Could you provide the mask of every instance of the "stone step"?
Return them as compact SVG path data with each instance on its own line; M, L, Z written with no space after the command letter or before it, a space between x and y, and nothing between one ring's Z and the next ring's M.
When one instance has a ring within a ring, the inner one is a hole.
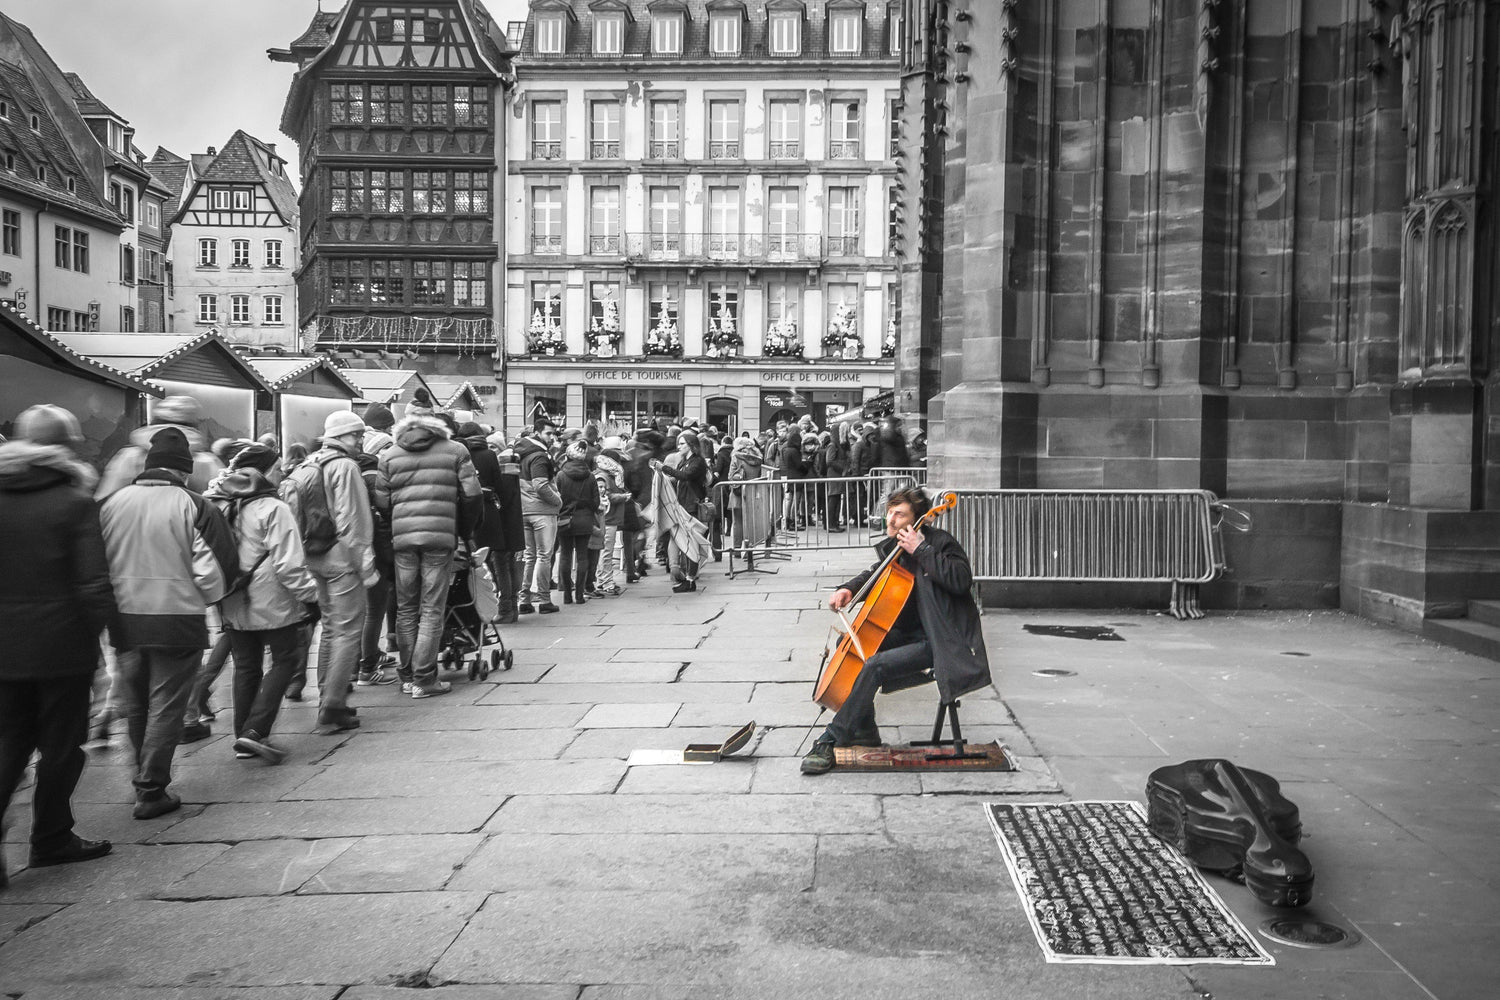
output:
M1492 600L1474 600L1468 602L1467 611L1467 616L1469 620L1486 624L1500 626L1500 601Z
M1500 626L1470 619L1426 619L1422 625L1422 633L1424 637L1491 659L1500 660Z

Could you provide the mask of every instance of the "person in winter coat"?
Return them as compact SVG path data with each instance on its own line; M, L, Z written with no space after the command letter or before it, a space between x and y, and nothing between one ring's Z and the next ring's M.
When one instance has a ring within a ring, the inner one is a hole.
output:
M375 501L375 487L378 476L378 458L365 447L355 457L366 487L371 509L374 560L378 581L366 589L366 611L361 633L361 644L354 682L356 687L385 686L396 682L398 659L391 651L398 649L396 634L395 572L391 525L388 515L377 508ZM386 639L385 651L380 644L382 631Z
M905 469L911 467L911 461L901 422L898 417L891 415L881 422L877 433L878 449L877 453L878 459L873 467L882 468Z
M780 475L789 484L783 493L782 518L783 531L803 530L807 525L808 517L803 489L793 484L807 478L808 470L803 458L802 437L797 429L789 429L783 442L777 453Z
M376 402L368 405L363 416L367 429L362 442L362 447L366 453L377 456L394 442L390 432L395 424L394 416L386 405Z
M557 430L556 425L546 418L539 418L534 424L531 434L520 439L515 448L519 466L525 541L520 614L558 612L558 607L551 601L553 556L557 542L558 516L562 504L554 484L556 474L551 453Z
M595 513L601 508L601 497L587 458L588 446L580 440L568 446L565 463L557 476L556 488L562 502L558 518L561 585L565 604L583 604L588 554L588 542L595 523Z
M168 791L173 756L182 734L184 713L207 641L205 609L222 599L239 569L235 543L219 510L185 486L195 467L187 436L175 425L158 430L145 457L143 473L105 500L100 517L119 614L110 636L117 650L128 729L137 767L133 783L136 792L135 819L150 819L180 808L180 799Z
M895 548L901 549L895 561L914 575L914 589L879 650L867 659L844 703L801 764L802 774L823 774L834 766L835 746L882 746L874 708L875 695L883 686L898 690L929 670L937 684L941 701L947 703L992 682L978 609L970 590L973 581L970 562L962 546L950 533L932 526L914 527L931 505L921 488L911 487L895 490L888 499L886 509L887 538L875 548L881 560ZM874 571L874 567L841 584L829 599L829 607L836 610L847 606Z
M604 516L604 534L597 576L596 590L600 596L619 596L624 593L618 579L619 562L615 555L627 508L632 498L631 492L626 488L624 478L624 465L627 460L623 452L624 440L615 436L602 440L603 449L595 458L596 481L600 484L601 495L608 501L608 509Z
M644 428L637 431L625 473L625 486L630 490L635 508L642 525L633 542L635 558L633 567L627 563L627 582L635 582L648 574L647 563L651 545L650 534L658 528L646 518L651 506L655 477L649 463L663 457L665 438L653 428Z
M91 860L110 853L110 841L79 838L70 801L84 768L92 683L99 656L99 635L117 614L96 503L91 498L97 475L74 456L84 437L72 412L42 404L23 411L15 421L16 439L0 445L0 822L34 752L37 756L30 837L30 867ZM7 881L5 859L0 855L0 889Z
M151 423L130 433L129 446L120 450L108 463L97 486L95 497L102 501L131 482L145 470L144 461L151 442L159 431L168 426L175 427L187 438L193 457L193 466L184 485L200 494L223 468L223 464L207 449L208 443L199 428L202 419L200 406L195 398L185 395L173 395L166 398L153 406Z
M847 478L849 474L849 456L842 438L843 430L825 431L820 434L819 462L823 477L841 479ZM845 503L847 486L830 484L826 492L825 511L827 531L835 533L844 532Z
M677 448L680 459L675 466L668 462L663 464L661 470L663 474L676 481L676 494L679 502L689 515L698 517L699 504L708 497L709 465L701 453L697 434L692 431L683 431L678 435Z
M259 757L274 765L282 762L287 754L269 741L285 691L299 663L300 626L317 612L318 583L306 567L306 557L294 515L265 475L276 465L277 454L258 445L240 451L232 460L230 469L205 496L223 513L237 541L240 570L239 588L224 598L219 608L234 656L233 696L234 750L239 758ZM269 669L262 669L267 650L270 654Z
M445 422L421 415L406 417L394 426L394 445L381 454L375 492L377 508L390 514L396 575L398 642L402 659L398 672L414 700L449 693L452 685L438 678L437 658L446 599L453 570L453 554L460 540L468 540L482 517L481 488L467 446L452 440Z
M520 468L514 450L505 444L503 435L491 435L489 440L496 453L500 471L499 520L501 525L500 544L491 551L491 564L495 572L500 601L499 624L515 624L518 620L518 599L522 585L523 555L525 551L525 525L523 519Z
M742 436L734 441L727 477L730 482L741 482L761 478L764 473L763 456L755 440L747 436ZM727 502L732 544L737 548L747 548L747 512L742 488L730 488ZM769 532L769 524L761 535Z

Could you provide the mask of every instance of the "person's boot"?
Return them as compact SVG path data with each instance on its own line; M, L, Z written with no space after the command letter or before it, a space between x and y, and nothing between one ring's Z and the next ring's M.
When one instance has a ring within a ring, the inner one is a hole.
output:
M816 741L810 751L803 759L800 766L801 773L805 775L816 775L828 772L835 766L835 740L825 734Z
M140 820L152 819L175 811L181 807L181 799L172 793L164 791L156 795L138 799L133 809L133 818Z
M108 855L112 849L112 843L107 840L92 841L81 838L74 835L68 845L56 851L38 853L33 849L29 856L28 867L39 868L88 861Z
M517 602L513 597L509 599L502 599L497 624L513 624L518 622L518 613Z

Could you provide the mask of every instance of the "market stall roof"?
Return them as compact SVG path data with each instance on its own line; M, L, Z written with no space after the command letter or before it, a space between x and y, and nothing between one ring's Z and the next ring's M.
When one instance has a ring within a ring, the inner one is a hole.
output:
M279 392L290 391L294 385L314 390L311 395L343 395L352 400L361 398L361 390L346 378L344 372L323 356L294 356L287 356L246 358L248 364Z
M164 396L163 390L123 368L79 352L63 341L60 336L47 332L24 314L7 305L0 305L0 330L6 330L19 335L21 341L35 351L34 357L29 351L26 359L71 372L101 382L158 397Z
M74 352L140 379L153 380L159 379L256 390L261 408L268 408L276 390L214 329L195 335L118 333L56 333L51 335Z
M473 383L464 379L447 379L433 376L426 379L436 403L444 409L463 409L482 412L485 408L485 401Z
M342 370L343 376L358 389L361 397L360 402L377 402L388 404L394 401L405 392L413 391L419 386L427 389L436 401L436 396L420 371L412 369L392 369L384 368L366 369L348 368Z

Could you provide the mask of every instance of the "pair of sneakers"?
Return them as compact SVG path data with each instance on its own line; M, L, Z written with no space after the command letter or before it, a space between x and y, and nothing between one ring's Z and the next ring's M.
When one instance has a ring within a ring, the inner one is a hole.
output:
M402 681L401 693L408 695L415 700L419 700L449 693L453 689L450 682L436 680L427 684L423 684L413 681Z
M354 683L357 687L383 686L395 683L398 678L394 671L398 664L398 660L390 654L384 654L372 671L361 670L357 674Z
M287 756L287 752L271 744L268 740L252 730L248 730L234 741L233 748L237 759L247 759L258 757L273 765L282 763Z

